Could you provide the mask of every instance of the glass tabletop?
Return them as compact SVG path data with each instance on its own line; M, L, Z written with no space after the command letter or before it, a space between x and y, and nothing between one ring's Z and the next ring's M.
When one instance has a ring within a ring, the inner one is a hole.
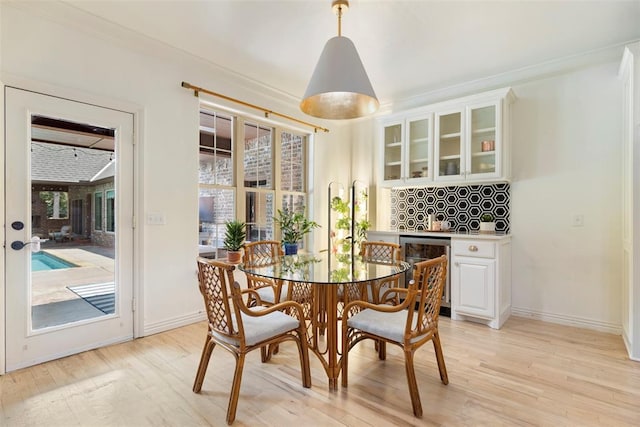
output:
M267 259L250 265L240 264L237 269L253 275L268 278L322 284L333 284L365 282L390 277L409 270L410 264L403 261L399 261L391 263L364 259L357 255L336 255L325 252L318 254L307 254L289 255Z

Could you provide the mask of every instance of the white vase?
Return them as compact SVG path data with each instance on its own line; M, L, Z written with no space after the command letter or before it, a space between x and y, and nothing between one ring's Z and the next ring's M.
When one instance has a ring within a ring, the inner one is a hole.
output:
M483 233L495 233L495 222L480 222L480 232Z

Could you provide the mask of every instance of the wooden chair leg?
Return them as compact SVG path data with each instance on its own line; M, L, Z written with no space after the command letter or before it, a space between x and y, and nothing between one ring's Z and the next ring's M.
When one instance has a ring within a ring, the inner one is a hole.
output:
M345 322L343 324L342 339L342 352L343 352L341 360L341 368L342 386L347 388L348 382L348 356L349 352L348 339L348 333Z
M311 381L310 366L307 343L302 341L306 339L306 334L304 328L304 323L302 323L298 331L298 340L296 340L298 346L301 368L302 379L302 383L303 387L307 388L311 388Z
M377 341L378 353L379 360L385 360L386 358L386 342L382 340L378 340L380 341Z
M264 345L266 346L264 346L260 348L261 358L262 363L267 363L271 358L271 351L270 346Z
M420 398L414 367L413 358L413 352L409 350L405 350L405 368L408 382L409 390L413 408L414 415L419 418L421 418L423 413Z
M205 376L211 355L214 348L215 344L210 338L208 333L206 339L201 356L201 357L196 376L193 387L193 392L199 393L202 387Z
M433 336L432 340L437 360L440 376L442 383L446 385L448 384L448 377L446 367L439 337L438 331L436 331Z
M245 359L245 354L240 353L236 357L236 366L233 381L228 407L227 414L227 424L231 425L235 419L241 383L244 363Z

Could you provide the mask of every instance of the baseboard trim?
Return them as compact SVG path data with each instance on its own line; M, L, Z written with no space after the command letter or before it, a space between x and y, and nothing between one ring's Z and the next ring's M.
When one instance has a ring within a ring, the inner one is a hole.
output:
M202 321L206 320L206 316L202 311L193 313L164 320L144 325L144 336L151 335L162 332L185 326Z
M512 315L522 317L530 318L569 326L573 326L610 333L618 335L622 335L622 330L621 325L607 322L567 315L549 313L527 309L512 307Z
M6 372L10 372L39 364L84 352L86 351L93 350L133 340L133 335L124 335L126 336L115 337L109 340L95 342L82 346L70 349L65 349L64 351L50 355L45 357L37 358L25 361L12 365L7 366Z

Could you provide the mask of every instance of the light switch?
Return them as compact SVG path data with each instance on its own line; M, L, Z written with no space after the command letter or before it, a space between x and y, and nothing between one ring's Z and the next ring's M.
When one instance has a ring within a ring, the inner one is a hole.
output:
M149 225L164 225L165 223L165 219L164 214L160 213L148 213L146 223Z

